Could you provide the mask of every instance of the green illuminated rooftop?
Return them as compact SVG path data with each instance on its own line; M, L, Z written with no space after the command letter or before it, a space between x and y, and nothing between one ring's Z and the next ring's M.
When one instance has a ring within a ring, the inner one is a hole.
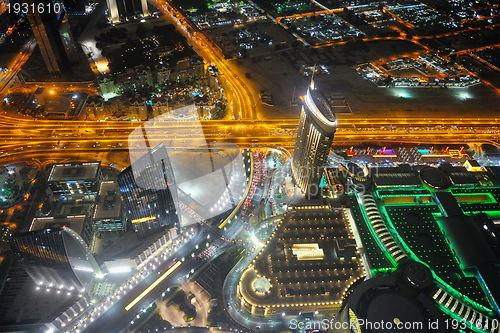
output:
M430 268L433 275L436 288L450 296L440 296L435 300L445 313L452 317L458 317L456 304L454 309L446 308L457 301L471 309L475 316L480 314L488 318L498 318L499 309L498 288L495 293L491 290L497 287L482 275L485 266L477 267L472 264L476 260L481 263L481 249L490 248L494 251L483 228L489 231L488 226L495 226L498 221L491 221L500 218L500 187L492 186L493 183L477 183L468 179L477 176L472 173L467 173L467 182L455 183L453 179L446 186L446 179L438 179L444 186L439 188L423 181L421 186L385 186L376 187L367 193L358 193L349 198L349 204L355 224L365 250L370 270L374 276L390 274L396 271L402 263L410 260L422 263ZM472 228L477 237L470 239L481 239L482 247L467 243L468 236L455 230L455 220L457 228L466 226ZM499 276L497 259L487 262L491 276ZM453 170L437 170L430 177L446 178ZM396 258L394 254L401 251L406 255L403 259ZM459 314L464 318L470 315L468 311ZM473 331L482 332L479 327L470 327ZM446 304L440 304L444 299L448 300ZM419 171L415 168L415 175L419 175ZM499 257L484 255L489 258Z

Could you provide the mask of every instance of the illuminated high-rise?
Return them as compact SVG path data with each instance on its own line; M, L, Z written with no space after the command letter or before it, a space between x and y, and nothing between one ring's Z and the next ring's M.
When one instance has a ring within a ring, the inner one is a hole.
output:
M28 274L34 281L38 285L43 287L64 290L71 292L92 294L94 284L101 272L93 256L84 241L75 231L65 226L61 227L38 230L13 235L10 245Z
M108 10L108 16L112 23L119 22L121 18L132 18L145 17L150 15L147 0L107 0Z
M309 195L314 195L318 194L318 189L323 170L326 164L330 147L332 143L337 124L336 118L325 96L314 85L314 81L312 80L305 97L305 102L302 107L295 149L292 162L292 170L295 181L302 193Z
M66 14L64 7L60 2L47 0L41 2L33 0L27 0L31 8L37 8L40 3L44 3L43 10L29 11L28 17L31 27L47 69L52 76L61 76L62 72L69 69L71 63L76 57L76 51Z
M172 167L170 164L165 146L161 144L150 150L143 156L134 162L119 175L117 179L118 185L124 200L124 206L129 219L136 233L139 238L145 238L158 232L179 226L179 217L174 203L178 200L176 187Z

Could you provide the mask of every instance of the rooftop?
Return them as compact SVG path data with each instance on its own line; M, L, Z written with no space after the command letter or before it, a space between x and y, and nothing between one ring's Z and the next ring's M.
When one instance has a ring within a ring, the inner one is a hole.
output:
M377 186L373 191L373 200L359 207L356 199L350 200L355 225L367 252L370 270L374 276L382 275L395 269L399 263L394 262L377 243L381 239L374 235L381 229L381 224L391 225L390 233L399 239L402 252L412 260L423 263L433 272L435 283L451 293L455 293L468 301L469 306L477 311L490 311L492 305L482 287L490 288L490 294L497 298L500 292L493 289L500 273L496 267L499 257L484 231L499 232L495 229L494 219L498 216L500 189L491 182L475 183L466 183L450 182L451 174L466 175L477 180L482 175L494 176L485 171L477 172L468 172L462 167L457 167L444 163L438 168L403 165L397 167L379 168L377 174L373 175ZM380 187L377 181L392 177L397 180L408 175L413 179L418 170L421 180L413 185L402 188L402 184L397 182ZM466 270L474 265L484 274L482 282ZM373 205L384 214L384 220L377 219ZM371 221L366 224L365 219Z
M45 111L46 113L53 114L65 114L69 113L70 109L70 100L67 98L63 96L58 96L54 97L50 97L52 98L50 100L46 100Z
M100 162L88 162L84 163L73 163L57 164L53 166L48 179L49 182L71 181L75 181L96 180L97 178L100 165Z
M310 83L312 87L308 89L305 100L306 105L309 110L321 121L327 125L332 126L336 126L336 118L330 106L328 101L321 91L313 87L313 83Z
M106 181L102 182L99 190L99 198L96 207L94 215L94 219L100 219L115 218L120 216L122 204L120 197L120 192L117 183L114 181Z
M76 216L71 216L58 218L52 217L47 217L33 218L29 231L36 231L54 228L59 228L66 227L71 229L81 236L84 229L85 223L85 215L78 215Z
M339 305L342 301L342 295L352 283L365 274L364 269L351 233L347 225L347 211L343 209L332 208L327 205L310 206L306 205L293 205L279 224L272 236L250 266L245 270L240 279L241 295L250 303L262 308L269 307L287 307L306 310L308 306L318 303L331 307ZM271 287L264 293L260 292L253 283L257 278L266 278L270 283Z

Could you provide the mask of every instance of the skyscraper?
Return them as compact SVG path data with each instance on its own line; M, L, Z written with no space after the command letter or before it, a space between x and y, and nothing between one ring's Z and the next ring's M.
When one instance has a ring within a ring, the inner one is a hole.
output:
M107 0L108 10L108 15L111 22L119 22L121 17L128 18L133 18L149 16L148 4L146 0Z
M61 76L62 72L70 68L70 63L76 59L76 51L65 11L64 6L57 1L43 0L44 10L29 11L28 18L34 35L41 52L43 59L50 74L54 76ZM34 0L27 0L31 8L38 8L39 2Z
M73 230L67 227L54 228L32 231L14 235L10 243L14 252L20 260L29 276L32 278L37 285L45 287L66 290L70 292L87 293L92 295L93 289L93 284L98 275L101 273L99 267L83 239Z
M117 181L124 200L126 212L139 238L145 238L156 233L156 232L179 226L179 217L175 205L177 198L177 192L172 169L165 146L161 144L150 150L143 156L126 169L118 176Z
M305 98L305 103L302 107L295 150L293 154L292 167L292 172L296 183L302 192L309 196L314 196L318 194L318 189L323 170L326 164L329 151L336 130L337 122L335 115L330 107L326 97L314 85L314 80L311 80L311 84L307 91Z

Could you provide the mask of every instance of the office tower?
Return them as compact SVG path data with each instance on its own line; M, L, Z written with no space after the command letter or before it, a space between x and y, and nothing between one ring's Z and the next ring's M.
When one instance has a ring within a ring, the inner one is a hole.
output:
M108 16L112 23L120 22L120 18L133 18L149 16L150 14L148 9L148 5L146 0L107 0L108 10Z
M99 183L101 179L101 171L100 162L76 162L72 163L57 164L53 165L48 178L48 184L52 193L55 198L63 198L68 200L73 199L79 199L86 196L95 196L99 189Z
M108 12L108 17L111 22L115 23L120 21L120 17L118 11L118 7L116 1L117 0L107 0Z
M93 256L83 240L75 231L70 228L64 226L60 227L31 231L14 235L10 243L14 252L19 259L28 274L34 281L37 285L50 288L65 290L69 292L92 294L93 285L101 273L99 268Z
M305 102L302 107L295 150L293 154L292 166L292 170L295 181L302 193L314 196L318 194L318 189L323 170L326 164L330 147L333 140L336 129L337 122L334 114L326 98L314 85L314 81L312 80L305 97Z
M35 231L49 229L54 229L58 228L65 227L69 228L78 234L78 235L84 242L88 247L92 249L94 245L95 238L95 234L94 227L87 215L77 215L61 216L61 214L56 214L60 216L56 217L51 216L45 217L37 217L33 218L29 231ZM71 211L67 212L71 214Z
M53 2L49 0L43 0L44 10L40 11L36 10L32 13L31 9L28 14L28 19L47 68L50 74L56 77L61 76L64 71L70 69L70 63L76 59L76 51L65 10L63 5L58 2ZM38 8L40 3L34 0L29 0L30 8Z
M124 205L128 216L139 238L145 238L156 233L179 225L179 218L178 213L175 207L175 202L178 201L177 192L172 169L165 146L161 144L149 150L140 158L134 162L118 176L117 181L124 200Z

